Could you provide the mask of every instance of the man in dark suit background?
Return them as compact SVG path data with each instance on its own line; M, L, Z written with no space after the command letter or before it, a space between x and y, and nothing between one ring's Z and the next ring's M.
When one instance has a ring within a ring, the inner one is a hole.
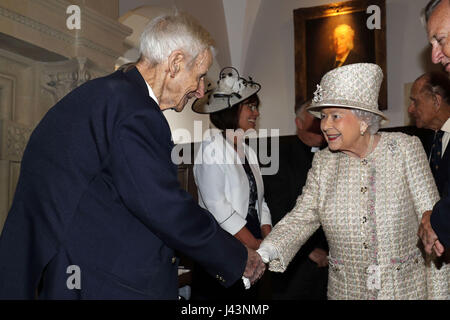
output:
M449 188L450 170L450 162L448 159L448 145L447 148L441 152L441 157L447 157L447 162L442 158L440 162L440 167L439 172L444 175L438 178L442 181L446 181L446 187L442 192L442 185L439 187L440 182L437 182L439 190L441 194L441 199L434 207L431 215L425 215L421 222L418 233L424 245L425 249L428 253L435 252L438 256L444 253L444 246L450 247L450 192ZM450 32L450 2L447 0L430 0L422 13L422 20L426 27L428 39L432 48L431 55L431 59L433 63L442 65L447 74L450 74L450 43L447 36ZM448 130L449 122L448 118L450 115L447 115L447 120L445 123L446 130L441 126L441 130L446 132L438 134L437 138L442 135L442 142L437 141L439 146L444 141L448 141L450 133ZM445 149L445 142L441 145ZM445 150L447 155L443 154Z
M311 167L313 156L325 142L320 130L320 121L307 112L306 108L310 102L304 103L297 101L295 107L297 132L297 136L284 143L280 143L280 166L277 175L264 175L265 198L270 210L274 225L293 209L297 198L301 193L306 180L308 171ZM322 228L319 228L303 246L294 258L284 273L271 273L272 298L279 300L326 300L328 272L328 247Z
M177 177L177 169L171 158L172 143L170 128L162 112L167 109L182 110L191 97L201 97L204 93L204 78L213 60L213 41L207 31L191 18L183 14L158 17L147 26L141 38L141 58L135 67L120 70L106 77L90 81L68 94L48 112L32 134L24 154L16 193L0 239L0 299L31 299L36 297L46 299L177 299L178 287L176 250L196 260L225 286L229 286L245 275L253 283L261 276L265 268L259 255L253 250L247 248L220 228L210 213L204 210L180 187Z
M411 89L410 104L408 111L415 119L417 127L433 130L434 134L431 142L430 155L430 165L441 199L434 207L432 213L424 214L419 232L419 234L424 241L425 249L429 252L433 249L439 255L443 254L444 247L450 246L450 235L446 229L447 221L450 217L448 211L450 207L449 196L450 166L450 150L448 143L450 136L450 80L446 74L438 72L433 72L424 74L415 80Z

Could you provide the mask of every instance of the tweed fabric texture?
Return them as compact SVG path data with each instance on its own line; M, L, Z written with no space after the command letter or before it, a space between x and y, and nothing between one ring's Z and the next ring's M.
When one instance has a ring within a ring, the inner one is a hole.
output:
M358 109L368 111L380 115L383 119L382 123L387 121L387 117L379 110L378 103L378 98L383 76L381 68L377 64L363 63L357 63L348 65L334 69L324 75L318 87L311 105L307 110L315 116L320 118L319 110L324 107L342 107Z
M399 133L380 133L381 138L374 151L365 159L352 158L341 152L332 152L327 148L316 154L304 188L293 210L280 221L262 243L261 247L274 247L279 257L269 263L269 270L283 272L293 257L306 240L322 225L329 245L329 270L328 293L329 299L448 299L449 265L445 264L438 270L433 262L427 264L418 246L419 240L417 232L421 217L424 212L432 209L439 196L422 146L418 138ZM377 271L379 275L377 287L377 278L373 271Z

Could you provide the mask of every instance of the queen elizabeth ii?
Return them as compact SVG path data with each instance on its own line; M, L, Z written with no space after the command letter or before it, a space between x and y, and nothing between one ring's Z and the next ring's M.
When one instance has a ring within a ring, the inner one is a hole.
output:
M262 243L258 251L269 265L270 271L283 272L298 250L321 224L329 245L329 266L328 299L448 299L448 265L437 267L430 257L424 256L418 245L417 231L422 214L432 209L438 198L437 190L422 146L418 138L400 133L378 133L379 125L388 119L378 108L378 95L383 76L380 66L365 63L344 66L330 71L323 77L308 111L321 119L321 128L329 147L316 154L304 188L293 210L280 221Z

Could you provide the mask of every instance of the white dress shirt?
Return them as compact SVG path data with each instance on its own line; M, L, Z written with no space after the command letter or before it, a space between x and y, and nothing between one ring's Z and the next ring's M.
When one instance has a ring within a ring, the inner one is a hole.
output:
M444 133L442 141L442 149L441 156L443 156L446 149L448 145L450 138L450 117L444 124L441 129Z
M147 86L149 92L149 96L159 105L159 102L154 93L152 89L148 83L144 80Z

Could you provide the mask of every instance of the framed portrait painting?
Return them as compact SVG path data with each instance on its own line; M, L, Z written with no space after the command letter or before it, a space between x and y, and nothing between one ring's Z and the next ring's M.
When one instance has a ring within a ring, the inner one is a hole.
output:
M386 49L386 23L385 0L357 0L330 4L316 7L304 8L294 10L295 60L295 81L296 99L307 100L312 98L313 94L323 75L334 68L349 64L366 62L379 64L383 71L384 77L380 92L379 103L380 110L387 110ZM376 9L372 11L368 10L369 6Z

